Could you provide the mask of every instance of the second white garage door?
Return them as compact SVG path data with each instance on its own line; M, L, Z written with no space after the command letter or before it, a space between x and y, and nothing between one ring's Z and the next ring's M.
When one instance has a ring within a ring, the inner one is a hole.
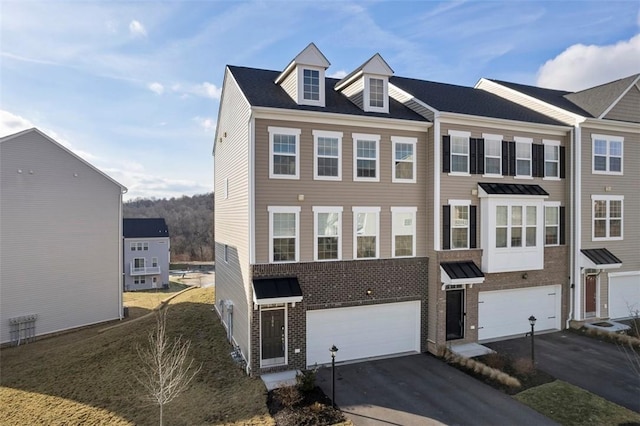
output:
M521 289L479 292L478 321L478 339L483 340L523 334L529 331L531 327L528 321L530 315L535 316L537 320L535 326L535 331L541 331L561 328L561 289L559 285L549 286L533 287Z
M640 272L631 272L633 273L609 274L609 317L614 319L631 317L636 310L640 310Z
M420 352L420 301L405 302L308 311L306 340L307 348L307 366L331 363L329 348L334 345L339 348L336 357L337 362L389 355L406 352Z

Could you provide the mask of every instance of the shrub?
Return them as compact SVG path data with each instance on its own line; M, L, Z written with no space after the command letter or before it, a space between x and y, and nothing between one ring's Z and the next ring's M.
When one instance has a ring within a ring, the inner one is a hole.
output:
M506 366L507 362L504 355L499 354L495 352L493 352L483 357L485 358L483 360L486 365L499 370L504 370L505 366Z
M517 358L513 363L513 368L516 374L523 375L527 375L531 374L536 370L531 360L527 358Z
M295 386L287 386L275 390L275 393L283 406L289 408L293 407L300 402L303 398L301 393L299 389Z
M316 376L318 367L316 366L313 368L308 370L304 370L296 375L296 380L297 388L304 393L310 392L314 390L316 386Z

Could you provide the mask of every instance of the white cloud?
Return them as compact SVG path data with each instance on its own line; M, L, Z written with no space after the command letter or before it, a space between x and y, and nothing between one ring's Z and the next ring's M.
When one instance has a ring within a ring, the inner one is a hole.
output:
M161 84L157 82L153 82L148 85L148 89L157 94L160 95L164 93L164 86Z
M215 130L216 126L216 122L213 118L196 116L192 119L195 121L207 132L211 132Z
M120 183L124 185L128 190L124 197L125 201L137 198L162 198L179 197L186 194L191 195L206 193L212 191L212 187L197 181L182 179L168 178L146 173L143 169L137 168L133 170L128 167L113 167L104 169L104 172Z
M195 86L192 92L193 94L214 99L220 99L221 93L221 88L219 88L215 85L211 83L207 82L203 82L202 84Z
M573 91L577 91L629 76L640 72L640 33L628 40L619 41L615 44L602 46L577 44L571 46L554 58L548 61L538 70L537 85L543 87Z
M327 75L327 77L333 78L340 79L344 78L348 73L344 70L339 70Z
M135 37L145 37L147 36L147 32L143 24L136 20L132 20L129 25L129 30L131 35Z
M24 130L36 127L31 121L23 117L14 114L4 110L0 110L0 137L2 137L17 133Z

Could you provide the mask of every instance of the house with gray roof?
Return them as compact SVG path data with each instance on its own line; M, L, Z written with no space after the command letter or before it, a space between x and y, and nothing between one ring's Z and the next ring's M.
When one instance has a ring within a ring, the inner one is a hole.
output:
M124 291L131 291L164 288L169 287L170 239L169 230L164 218L124 218L123 223L123 251Z

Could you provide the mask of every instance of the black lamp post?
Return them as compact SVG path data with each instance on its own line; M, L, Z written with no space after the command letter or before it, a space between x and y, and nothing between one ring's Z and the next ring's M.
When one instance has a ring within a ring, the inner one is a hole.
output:
M335 345L331 345L333 346L329 349L331 354L332 362L332 407L335 408L335 359L336 353L338 349Z
M537 320L532 314L528 319L531 326L531 356L532 366L536 365L535 364L534 347L534 330L535 324Z

